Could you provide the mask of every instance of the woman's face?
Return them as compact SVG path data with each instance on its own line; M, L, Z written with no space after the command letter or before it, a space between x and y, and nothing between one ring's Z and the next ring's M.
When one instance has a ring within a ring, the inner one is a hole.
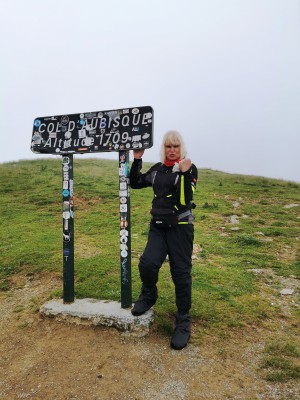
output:
M166 159L171 160L169 161L174 161L180 158L180 144L178 143L170 143L166 145L165 146L165 155Z

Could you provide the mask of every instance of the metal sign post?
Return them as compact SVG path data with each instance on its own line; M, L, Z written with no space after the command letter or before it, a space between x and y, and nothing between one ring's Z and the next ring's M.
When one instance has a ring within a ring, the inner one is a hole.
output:
M62 161L62 169L63 189L62 193L63 197L63 299L65 303L70 303L74 301L74 208L74 201L73 194L74 196L73 181L73 154L63 156Z
M63 183L63 298L65 303L74 302L74 199L73 176L73 154L80 154L115 151L119 152L119 188L120 210L120 247L121 281L121 308L129 308L132 302L131 281L131 252L130 221L129 150L150 148L153 144L153 109L149 106L132 108L55 116L41 117L35 119L33 129L31 145L31 150L36 153L62 155Z
M120 252L121 274L121 304L122 308L127 308L131 306L132 302L131 272L131 246L130 223L130 202L129 169L129 151L119 151L119 181L120 215Z

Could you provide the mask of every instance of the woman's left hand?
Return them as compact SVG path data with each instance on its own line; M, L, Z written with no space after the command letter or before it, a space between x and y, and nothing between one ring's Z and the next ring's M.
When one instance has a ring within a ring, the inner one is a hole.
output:
M179 162L179 168L181 172L185 172L189 170L191 168L192 164L190 159L188 158L186 159L184 159Z

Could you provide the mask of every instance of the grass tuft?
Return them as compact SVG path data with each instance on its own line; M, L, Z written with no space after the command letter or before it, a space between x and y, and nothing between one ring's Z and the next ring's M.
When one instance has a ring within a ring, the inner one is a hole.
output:
M235 242L240 246L262 246L263 243L257 238L250 235L244 234L242 235L237 235L234 239Z
M277 340L270 343L266 346L264 351L266 355L262 361L260 367L264 372L263 376L266 380L274 382L286 382L293 379L300 379L300 361L299 363L300 354L298 346L294 342L286 340L281 341Z

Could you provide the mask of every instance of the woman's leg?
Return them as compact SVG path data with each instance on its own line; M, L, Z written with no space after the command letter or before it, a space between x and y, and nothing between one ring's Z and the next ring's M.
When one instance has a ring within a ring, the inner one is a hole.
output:
M173 230L171 230L168 236L168 242L170 265L172 277L175 286L176 302L177 307L176 324L171 340L171 347L177 350L184 348L187 344L191 333L191 327L189 311L191 307L191 295L192 279L191 274L192 264L191 260L193 247L194 232L194 228L192 224L179 225Z
M191 275L192 265L191 259L192 255L194 234L194 226L190 224L179 225L168 233L167 239L171 273L175 287L176 303L179 314L188 314L191 307L191 295L192 279Z
M158 280L158 276L159 270L167 255L167 248L164 231L157 228L150 224L150 228L148 236L148 241L144 252L140 259L139 266L140 277L142 282L142 290L140 295L132 310L132 314L137 316L143 314L153 306L157 299L157 289L156 284Z

